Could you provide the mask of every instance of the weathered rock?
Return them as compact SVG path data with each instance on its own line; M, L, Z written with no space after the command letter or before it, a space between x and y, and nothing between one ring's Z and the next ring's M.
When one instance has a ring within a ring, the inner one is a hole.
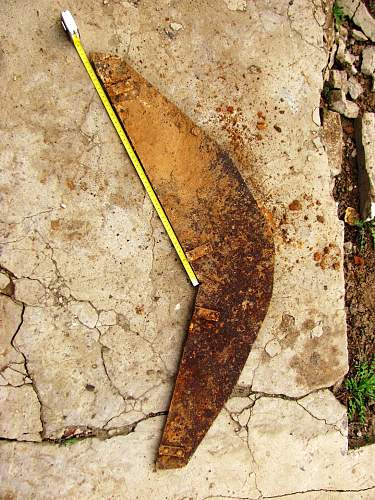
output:
M147 397L149 408L167 407L194 294L139 183L75 53L62 33L49 0L4 2L0 11L2 31L2 124L0 130L2 204L10 209L1 218L1 265L18 275L38 279L53 291L56 306L26 307L25 323L15 341L27 356L33 380L42 399L48 437L69 425L116 427L145 415L138 409ZM254 382L257 391L300 396L339 381L347 369L343 269L321 269L312 257L331 243L341 249L343 230L331 192L331 172L326 155L317 151L312 139L319 129L311 118L320 101L322 71L327 65L322 29L316 21L320 2L263 0L247 3L249 14L229 11L223 2L202 2L197 20L197 8L190 2L169 3L146 0L126 3L126 19L124 23L124 3L85 2L85 18L77 17L86 49L125 52L138 70L244 164L242 173L272 223L277 249L275 285L270 312L239 383L244 391ZM283 408L272 418L272 405L256 409L258 423L263 419L265 433L249 447L236 430L238 426L222 413L197 456L187 469L174 473L153 473L153 465L162 430L162 417L149 419L127 436L105 440L87 439L65 447L50 444L0 443L1 497L129 499L220 496L258 498L250 452L259 451L265 458L261 474L278 495L289 475L289 491L305 491L311 483L315 489L361 489L372 486L371 447L345 456L331 444L337 436L345 443L345 433L334 435L293 401L289 418ZM123 331L107 336L109 349L95 340L96 330L84 327L68 309L70 297L91 302L97 311L115 311ZM121 371L125 362L134 360L147 342L166 365L159 377L151 372L155 358L150 357L140 373L135 362L130 372ZM114 385L126 383L130 391L145 390L141 402L117 396L102 366L102 350ZM183 22L184 28L172 41L161 29L167 19ZM271 358L264 348L275 337L283 350ZM258 110L265 114L267 127L260 132L256 127ZM323 319L323 336L311 338L312 328ZM302 414L307 431L295 432L295 422ZM7 312L19 325L21 305ZM8 19L22 19L22 31L15 29ZM281 458L273 453L280 441L285 448ZM25 49L25 33L38 32ZM299 210L289 211L291 201L299 199ZM336 500L336 493L317 492L317 496L328 495ZM284 452L289 438L292 445L291 454ZM274 123L282 128L281 134L273 130ZM39 15L23 16L26 9ZM94 391L85 390L87 383L96 387ZM98 23L86 24L89 19L101 19ZM136 356L130 353L135 344Z
M182 24L174 22L170 23L170 28L175 31L179 31L183 28Z
M375 218L375 113L366 112L355 123L359 173L360 203L360 207L361 215L364 220Z
M368 39L366 35L361 31L353 29L352 32L352 36L354 40L362 42L363 41L367 41Z
M364 478L357 467L350 467L358 460L363 460L362 467L367 461L368 467L374 458L375 448L366 450L366 457L353 454L347 456L347 444L346 437L347 421L345 407L339 404L329 391L322 391L297 402L299 409L294 408L294 402L277 399L262 398L255 403L249 423L248 443L254 458L257 484L264 497L278 496L282 493L286 495L302 490L301 485L304 484L304 490L333 489L349 489L349 483L357 485L352 489L360 489L364 487L362 482ZM324 456L322 467L317 468L313 457ZM369 485L373 486L374 470L366 477ZM320 498L331 498L322 492ZM301 446L301 438L305 444Z
M337 49L335 58L336 57L337 61L343 65L350 73L354 75L357 74L357 70L354 65L355 60L356 60L354 55L353 55L346 49L346 45L345 40L340 37L339 37Z
M347 40L348 36L348 30L345 26L341 25L338 28L338 32L339 36L340 36L345 40Z
M352 18L353 17L360 2L360 0L339 0L335 1L336 5L342 9L344 14L350 18Z
M361 85L354 77L350 77L347 83L348 89L349 94L352 99L355 100L363 93L363 89Z
M53 438L61 436L65 428L74 425L99 428L105 426L111 418L131 410L133 405L126 403L112 379L113 373L104 363L102 349L106 350L98 341L96 331L86 326L80 321L70 311L59 306L38 308L26 306L22 325L15 339L16 347L24 353L28 361L28 370L38 391L43 408L46 437ZM80 316L86 322L92 321L93 315ZM117 354L106 351L106 356L110 359ZM79 308L77 313L87 312L85 308ZM125 366L126 360L121 358L121 365ZM80 307L86 303L79 303Z
M315 107L312 113L312 120L314 124L318 127L322 126L321 125L320 109L317 105L317 107Z
M89 328L93 328L96 326L98 319L98 313L90 303L86 302L77 302L71 304L70 308L73 313L78 319L81 323Z
M368 11L364 3L360 2L358 7L355 12L353 19L353 21L356 25L360 27L367 37L373 42L375 42L375 20Z
M347 74L345 71L335 70L331 70L330 73L329 83L333 89L340 89L346 94L348 90L348 81Z
M325 109L323 117L323 138L328 157L328 162L332 173L332 177L338 175L341 171L343 148L342 132L341 117L339 113Z
M352 19L355 24L360 27L365 34L369 38L373 41L375 41L375 20L368 11L364 3L358 0L337 0L336 4L343 9L343 13L347 16Z
M16 495L26 499L31 498L99 500L106 498L137 500L152 498L156 500L190 498L245 498L250 499L291 496L303 500L333 500L372 499L375 480L373 466L375 448L371 445L347 454L345 408L338 403L329 390L312 394L297 402L274 398L260 397L250 412L244 409L251 401L245 397L242 405L237 405L240 421L248 427L247 433L238 432L238 423L224 413L218 418L188 466L177 473L173 471L154 472L153 461L163 423L163 417L151 418L137 425L135 432L105 440L85 439L69 446L35 445L28 443L0 442L0 497L11 498ZM342 491L349 490L349 498ZM341 492L335 497L336 489Z
M3 386L0 387L0 438L13 439L27 441L41 441L42 424L40 418L40 406L35 392L32 386L28 384L19 387Z
M368 46L363 49L362 56L361 72L366 75L371 76L373 77L375 72L375 46Z
M7 274L3 273L0 273L0 290L4 290L8 285L10 282L10 280Z
M342 115L348 118L356 118L359 112L359 108L357 104L351 101L347 101L344 91L340 90L332 90L329 95L329 105L331 110L336 111Z

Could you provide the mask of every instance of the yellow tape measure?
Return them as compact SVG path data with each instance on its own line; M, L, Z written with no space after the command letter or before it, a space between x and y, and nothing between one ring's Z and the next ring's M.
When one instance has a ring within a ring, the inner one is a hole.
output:
M199 282L187 258L175 233L161 204L157 197L151 184L125 132L113 109L111 104L89 60L81 43L78 28L70 12L68 11L62 11L61 18L63 27L70 37L91 80L104 106L127 153L147 193L167 233L188 276L193 286L197 286Z

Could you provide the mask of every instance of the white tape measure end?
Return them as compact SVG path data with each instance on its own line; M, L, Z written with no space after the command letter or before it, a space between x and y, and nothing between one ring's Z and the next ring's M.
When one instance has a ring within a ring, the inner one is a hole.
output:
M80 37L79 31L76 23L70 11L66 10L61 12L61 22L64 29L71 39L72 41L74 35Z

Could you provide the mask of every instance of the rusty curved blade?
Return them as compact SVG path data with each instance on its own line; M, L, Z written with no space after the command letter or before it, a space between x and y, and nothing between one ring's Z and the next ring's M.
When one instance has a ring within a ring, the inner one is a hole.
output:
M239 377L267 311L272 291L274 259L274 249L272 235L263 215L229 155L222 149L173 104L164 97L148 82L117 56L96 53L92 55L94 67L142 163L184 250L187 254L200 283L175 385L168 416L159 448L157 462L157 468L176 468L185 466L229 397Z

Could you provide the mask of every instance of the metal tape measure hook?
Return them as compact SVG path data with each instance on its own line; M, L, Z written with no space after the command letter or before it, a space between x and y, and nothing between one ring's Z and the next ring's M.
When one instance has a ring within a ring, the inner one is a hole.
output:
M64 29L72 41L73 41L74 34L80 38L80 34L76 23L70 11L66 10L61 12L61 22Z

